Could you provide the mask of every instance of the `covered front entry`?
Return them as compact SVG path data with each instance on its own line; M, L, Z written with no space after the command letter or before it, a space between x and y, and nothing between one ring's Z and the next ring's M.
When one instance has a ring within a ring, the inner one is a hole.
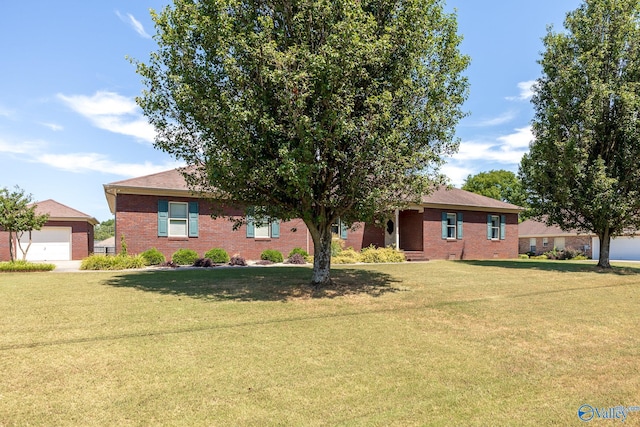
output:
M399 234L399 249L407 252L418 251L422 252L424 248L423 233L423 212L416 210L404 210L399 212L398 216L399 222L398 230Z

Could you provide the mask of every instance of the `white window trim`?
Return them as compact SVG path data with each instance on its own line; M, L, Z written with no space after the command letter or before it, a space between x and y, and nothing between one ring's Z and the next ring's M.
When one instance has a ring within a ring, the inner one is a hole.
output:
M491 240L500 240L500 215L491 215L491 229L492 231L491 236Z
M447 240L457 240L457 214L455 213L447 212ZM452 224L448 223L451 218L453 219L453 223ZM450 231L450 230L453 230L452 237Z
M189 233L189 206L187 202L169 202L168 213L168 221L167 225L168 229L168 237L188 237ZM172 205L185 205L185 218L175 218L171 216L172 209L171 208ZM185 234L172 234L172 228L171 226L174 221L184 222L185 226Z

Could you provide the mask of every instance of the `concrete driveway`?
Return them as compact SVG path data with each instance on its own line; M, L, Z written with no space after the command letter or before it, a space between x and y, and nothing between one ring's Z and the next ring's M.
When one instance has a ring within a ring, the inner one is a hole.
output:
M79 272L80 270L81 261L76 260L74 261L51 261L52 264L57 265L53 272Z

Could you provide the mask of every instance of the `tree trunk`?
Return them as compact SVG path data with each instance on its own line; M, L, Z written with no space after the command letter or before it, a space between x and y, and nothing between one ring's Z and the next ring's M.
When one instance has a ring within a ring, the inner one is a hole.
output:
M13 262L14 262L14 244L13 233L10 229L9 231L9 245L10 261Z
M321 229L317 229L311 232L314 245L314 263L313 270L312 285L317 289L331 285L330 271L331 261L331 243L332 241L331 226L329 225Z
M603 268L611 268L609 257L610 257L610 242L611 240L608 228L601 234L597 234L600 241L600 245L599 260L597 266Z

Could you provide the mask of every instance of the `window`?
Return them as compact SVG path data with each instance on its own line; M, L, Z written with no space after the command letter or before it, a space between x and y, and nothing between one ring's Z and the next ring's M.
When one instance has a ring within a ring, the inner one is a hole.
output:
M338 219L338 221L332 224L331 229L331 231L332 235L337 236L341 239L346 239L347 237L347 233L348 227L342 221Z
M456 213L446 212L442 212L442 238L452 240L459 239L463 239L463 214L460 212Z
M535 253L536 253L536 238L530 238L530 252Z
M544 248L548 247L548 238L544 237L546 238L543 238L543 246Z
M199 229L199 207L198 202L170 202L166 200L158 200L158 231L157 235L160 237L198 237Z
M247 218L246 238L266 239L271 238L279 238L280 230L280 223L278 219L265 217L259 218L253 215L249 214ZM261 208L257 207L251 210L253 214Z
M188 221L187 214L187 203L181 203L169 202L169 231L168 235L171 237L187 237L187 225Z
M487 217L487 238L491 240L504 240L506 236L506 215L491 215L490 213Z
M554 248L558 250L564 250L565 248L565 238L563 237L558 237L554 238Z

